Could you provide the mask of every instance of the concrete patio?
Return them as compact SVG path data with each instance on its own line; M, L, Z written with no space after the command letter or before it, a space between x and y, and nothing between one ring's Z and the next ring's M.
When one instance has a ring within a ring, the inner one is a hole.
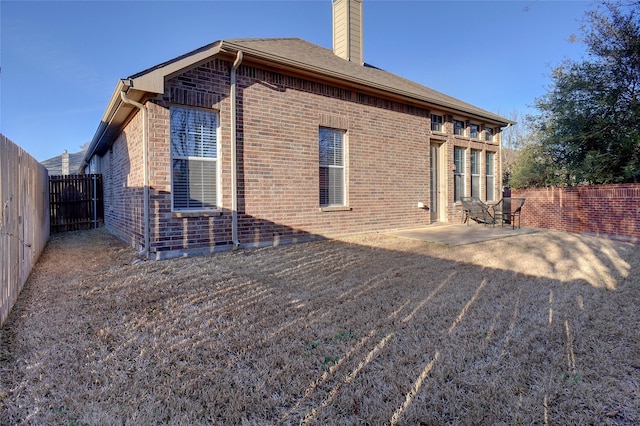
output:
M538 229L525 227L513 229L511 226L494 226L471 223L470 225L464 224L452 224L438 223L418 228L399 230L386 233L392 236L434 242L451 245L461 245L511 237L518 235L527 234L538 232Z

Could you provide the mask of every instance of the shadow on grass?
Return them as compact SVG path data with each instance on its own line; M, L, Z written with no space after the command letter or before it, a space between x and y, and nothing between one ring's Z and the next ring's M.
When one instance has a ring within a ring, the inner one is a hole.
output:
M68 283L61 283L56 302L66 312L42 316L36 311L8 321L13 337L3 344L2 422L66 422L77 419L87 423L362 424L508 424L633 423L638 421L637 379L640 336L638 332L638 246L554 233L540 233L468 246L451 247L372 234L316 242L133 265L107 267ZM47 329L37 340L30 340L29 322ZM497 252L510 254L491 266L480 264ZM29 312L28 300L18 309ZM540 262L539 269L525 265Z

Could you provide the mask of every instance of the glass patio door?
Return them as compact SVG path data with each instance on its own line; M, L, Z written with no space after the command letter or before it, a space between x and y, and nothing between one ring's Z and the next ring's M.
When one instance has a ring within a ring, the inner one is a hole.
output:
M440 220L440 170L439 163L440 165L439 151L440 145L432 144L430 147L430 210L431 222L436 222Z

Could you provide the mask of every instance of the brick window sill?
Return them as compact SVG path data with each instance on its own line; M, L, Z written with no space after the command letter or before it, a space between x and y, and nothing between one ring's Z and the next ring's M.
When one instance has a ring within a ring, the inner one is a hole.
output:
M327 212L346 211L350 211L353 209L347 206L328 206L326 207L321 207L320 210L322 212Z
M224 215L222 210L207 210L205 211L194 211L176 212L172 212L172 218L189 218L210 217L216 217Z

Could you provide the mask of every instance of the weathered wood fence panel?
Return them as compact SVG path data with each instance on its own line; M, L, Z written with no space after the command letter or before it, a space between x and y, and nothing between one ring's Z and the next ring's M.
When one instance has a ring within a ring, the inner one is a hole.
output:
M50 213L50 219L51 233L98 228L103 222L104 216L102 181L102 175L98 174L83 175L51 176L49 181Z
M49 216L47 211L49 191L47 170L25 151L0 133L0 324L4 323L10 311L47 242L49 237Z

